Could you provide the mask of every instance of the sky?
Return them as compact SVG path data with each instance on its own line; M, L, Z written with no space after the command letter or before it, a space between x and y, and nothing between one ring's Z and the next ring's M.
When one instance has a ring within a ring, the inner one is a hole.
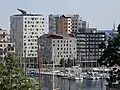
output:
M105 30L112 29L113 27L114 21L116 25L116 28L119 23L120 23L120 0L1 0L0 5L0 28L7 29L9 30L9 24L10 26L9 20L10 22L10 17L11 15L19 13L17 10L17 8L20 8L25 10L29 13L39 13L44 14L47 19L47 17L48 15L52 13L53 14L78 14L85 20L89 22L90 27L95 27L99 29L103 29ZM47 20L46 18L46 22L48 22Z

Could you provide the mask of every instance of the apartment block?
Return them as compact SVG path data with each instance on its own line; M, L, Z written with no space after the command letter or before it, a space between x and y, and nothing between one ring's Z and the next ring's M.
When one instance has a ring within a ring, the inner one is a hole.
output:
M97 67L99 66L97 62L97 59L99 59L102 53L102 49L99 48L99 43L100 45L102 41L103 43L106 39L106 35L105 32L98 32L96 28L88 28L86 29L84 30L86 31L82 30L85 32L77 33L76 32L77 44L77 58L78 62L80 62L82 67Z
M44 15L40 14L30 14L32 13L28 14L25 10L17 9L22 13L20 14L12 15L10 18L10 35L12 42L15 42L16 48L16 53L20 55L23 58L25 58L25 61L27 65L27 67L36 67L35 65L37 62L37 46L38 48L37 42L39 37L43 35L45 30L44 31L45 27L45 20Z
M76 60L77 58L77 53L76 49L77 51L76 43L76 39L74 35L72 34L66 35L68 36L63 35L53 34L46 34L42 36L39 38L39 40L40 50L39 48L41 60L43 64L52 64L53 61L55 61L55 65L59 65L60 64L60 60L62 59L67 60L69 59L67 58Z

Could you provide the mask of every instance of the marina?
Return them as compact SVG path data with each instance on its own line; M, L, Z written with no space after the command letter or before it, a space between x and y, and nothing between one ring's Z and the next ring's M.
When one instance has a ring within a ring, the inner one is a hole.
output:
M103 73L103 70L101 73L101 70L96 69L98 68L94 68L91 70L81 70L83 69L77 66L73 66L72 68L65 68L65 70L63 71L58 70L52 71L47 71L49 70L43 71L42 72L41 70L40 75L53 76L53 75L57 77L61 77L62 79L75 80L81 80L85 79L90 80L94 80L105 79L109 77L109 76L107 68L105 72L105 69ZM29 76L34 77L38 77L39 75L39 71L37 70L30 70L28 74Z
M39 81L39 76L40 74L40 79L42 90L53 90L53 86L54 84L54 88L58 90L106 90L105 88L106 80L105 80L109 75L108 76L108 72L107 70L103 72L102 73L100 69L99 72L97 68L95 68L91 70L81 70L83 69L77 66L73 66L72 68L65 68L64 71L57 70L53 71L47 71L49 70L44 71L41 71L39 75L39 73L38 70L32 70L27 74L31 77L35 79L37 80L35 81Z

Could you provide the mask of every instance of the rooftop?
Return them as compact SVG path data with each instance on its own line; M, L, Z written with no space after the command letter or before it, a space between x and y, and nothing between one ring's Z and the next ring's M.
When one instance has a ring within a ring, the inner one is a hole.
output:
M25 10L20 9L16 9L20 12L22 13L20 14L16 14L12 16L44 16L41 14L30 14L32 13L28 14Z
M75 35L73 34L69 34L65 36L64 35L54 34L51 34L47 35L47 38L58 39L63 39L65 37L70 37L75 38Z
M17 15L12 15L15 16L44 16L41 14L15 14Z

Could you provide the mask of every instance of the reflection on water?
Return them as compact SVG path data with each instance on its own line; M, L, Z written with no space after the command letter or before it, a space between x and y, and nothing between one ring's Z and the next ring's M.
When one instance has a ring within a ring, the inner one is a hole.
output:
M105 84L104 86L105 81L99 80L85 80L81 81L81 80L74 81L65 79L61 79L60 77L55 77L55 88L60 88L60 90L105 90ZM41 78L41 82L42 90L53 90L52 87L52 76L42 76Z

